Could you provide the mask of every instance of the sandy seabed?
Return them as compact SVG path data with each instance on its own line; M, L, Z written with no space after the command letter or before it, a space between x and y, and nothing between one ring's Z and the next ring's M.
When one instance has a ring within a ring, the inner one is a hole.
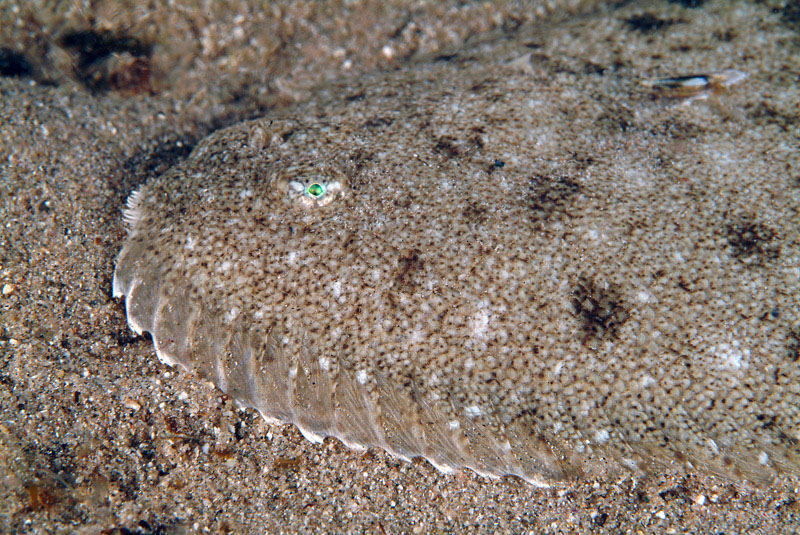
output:
M672 54L683 54L679 67L690 64L692 50L680 50L669 34L704 10L751 9L774 34L776 55L800 57L800 11L790 2L655 1L612 6L590 1L559 2L554 11L539 2L458 3L358 2L277 2L264 9L258 2L229 2L216 8L188 0L165 7L99 2L89 10L77 6L5 2L0 7L0 441L0 531L56 533L301 532L384 533L787 533L799 530L797 481L788 479L757 490L674 466L611 480L583 480L550 489L535 489L513 478L490 481L466 471L444 476L426 462L403 463L380 451L352 452L334 439L311 445L293 426L271 426L196 377L157 362L149 339L134 336L126 325L124 305L111 298L113 264L124 237L121 210L130 191L187 156L196 143L213 130L313 97L315 86L375 69L395 69L488 36L497 36L551 18L617 16L627 21L631 58L657 50L668 65ZM798 132L798 102L762 103L761 114L777 128ZM745 55L747 38L732 28L709 28L709 42L737 42ZM777 82L799 79L798 60L772 71ZM786 162L786 174L800 180L797 156Z

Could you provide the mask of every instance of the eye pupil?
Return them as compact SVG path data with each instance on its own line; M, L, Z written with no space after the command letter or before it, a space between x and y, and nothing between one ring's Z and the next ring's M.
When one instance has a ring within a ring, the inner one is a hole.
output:
M312 183L307 187L306 192L310 197L314 198L318 198L325 194L325 188L322 184L316 183Z

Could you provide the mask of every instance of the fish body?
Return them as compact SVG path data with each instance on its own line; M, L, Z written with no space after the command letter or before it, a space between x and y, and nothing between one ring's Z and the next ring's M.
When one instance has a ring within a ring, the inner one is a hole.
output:
M799 314L797 188L778 178L780 163L751 157L772 143L757 135L731 136L724 121L709 116L710 128L694 135L691 152L674 138L674 114L657 108L632 108L616 77L576 71L540 77L514 60L525 56L524 39L515 37L484 45L480 54L463 53L451 61L422 63L321 90L315 99L290 110L218 131L199 144L188 158L131 195L124 217L129 234L115 266L113 291L125 300L129 324L137 332L150 332L161 361L193 370L272 422L295 423L311 441L333 436L354 447L381 447L404 459L423 457L445 472L465 467L492 478L512 474L540 487L583 476L669 464L697 468L738 480L761 481L798 470L797 442L800 437L800 380L796 363Z
M697 74L673 77L654 78L642 81L642 85L651 89L661 95L673 98L692 100L705 99L712 95L718 95L728 90L734 85L739 83L749 77L749 73L733 69L727 69L706 74Z

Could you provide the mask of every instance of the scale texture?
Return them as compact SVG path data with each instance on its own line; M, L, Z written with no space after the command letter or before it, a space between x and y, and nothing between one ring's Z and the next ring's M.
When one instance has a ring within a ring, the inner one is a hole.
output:
M749 97L745 89L696 103L671 102L649 95L633 69L611 68L547 45L554 37L606 30L581 27L578 19L570 27L519 33L390 72L323 89L312 100L285 113L246 122L210 135L182 162L131 195L125 215L129 234L114 271L114 294L125 298L129 324L137 333L151 332L159 359L198 372L245 406L256 408L268 421L294 423L312 441L332 436L355 448L380 447L404 459L423 457L441 470L468 468L487 476L516 475L537 486L626 468L645 472L667 463L757 483L800 469L800 374L797 363L800 340L800 187L784 163L796 146L795 130L769 128L736 110ZM310 185L323 187L321 199L308 194Z

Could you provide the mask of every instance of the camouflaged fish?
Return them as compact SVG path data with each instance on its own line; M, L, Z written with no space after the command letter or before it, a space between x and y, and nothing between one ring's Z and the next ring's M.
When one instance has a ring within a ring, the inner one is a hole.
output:
M297 108L220 130L201 142L187 159L132 194L124 215L129 234L117 262L112 289L125 300L129 324L136 333L151 332L159 359L197 372L269 421L295 424L310 441L332 436L355 448L380 447L403 459L422 457L444 472L466 467L486 476L516 475L537 486L627 468L647 471L668 463L758 483L797 470L800 433L800 234L796 139L748 116L728 117L706 104L670 108L636 94L636 75L600 69L588 60L539 47L517 34L443 57L328 87ZM747 96L734 93L724 97L732 107Z

